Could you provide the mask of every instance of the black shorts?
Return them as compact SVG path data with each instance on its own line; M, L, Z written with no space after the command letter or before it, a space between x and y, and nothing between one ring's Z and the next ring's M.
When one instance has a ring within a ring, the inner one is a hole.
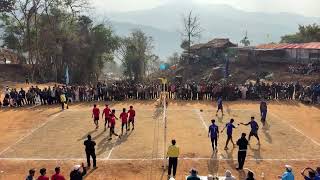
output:
M253 136L258 137L258 136L257 132L252 132L252 130L249 134L249 136Z
M99 117L94 117L94 121L100 120L99 119Z
M123 123L125 122L122 122L122 127L128 124L126 123L128 122Z
M227 140L231 140L232 139L232 135L227 135Z
M110 132L114 132L115 127L116 126L112 125L110 127Z
M223 110L223 106L221 105L219 105L218 108L219 111L220 109Z

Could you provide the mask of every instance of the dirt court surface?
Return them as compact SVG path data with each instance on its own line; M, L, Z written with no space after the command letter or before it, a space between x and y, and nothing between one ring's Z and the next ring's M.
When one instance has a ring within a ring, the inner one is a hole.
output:
M90 133L97 144L96 151L98 162L98 169L89 171L86 179L120 180L127 179L165 180L167 172L163 172L161 167L164 154L164 126L161 109L157 107L155 101L128 101L124 102L113 102L109 105L115 110L118 117L123 107L128 108L132 104L136 112L136 126L134 131L130 131L120 139L114 138L108 142L108 130L104 131L103 124L104 120L100 120L100 128L96 131L91 118L92 103L78 104L71 105L69 110L61 111L58 106L48 106L28 107L16 109L0 109L0 180L23 179L27 174L28 169L33 168L37 169L36 177L40 168L46 167L49 176L53 175L54 166L61 166L63 175L68 178L72 166L85 161L83 142ZM255 116L261 127L258 102L243 101L229 102L224 102L225 115L215 116L216 104L208 101L200 102L171 101L167 110L167 146L172 138L176 139L181 154L178 166L177 180L183 180L192 166L198 169L201 175L214 174L223 175L226 169L230 169L238 179L244 179L245 172L238 172L234 169L237 165L237 148L232 148L231 142L227 151L223 150L226 139L225 132L221 134L218 143L219 152L213 153L211 149L211 143L208 137L208 128L211 119L216 119L217 124L221 130L231 118L235 118L235 125L241 122L245 123L249 121L251 116ZM293 101L281 102L269 102L267 121L268 125L264 128L260 128L259 133L262 145L258 147L255 137L251 139L245 167L254 170L257 179L261 179L260 174L265 173L264 179L275 180L284 170L283 165L288 164L293 165L296 179L303 179L300 174L300 170L306 166L316 167L320 165L320 111L319 107L304 105ZM242 125L233 131L235 142L243 131L249 134L250 128ZM116 132L120 133L120 122L117 120ZM98 105L102 111L104 103L99 101Z

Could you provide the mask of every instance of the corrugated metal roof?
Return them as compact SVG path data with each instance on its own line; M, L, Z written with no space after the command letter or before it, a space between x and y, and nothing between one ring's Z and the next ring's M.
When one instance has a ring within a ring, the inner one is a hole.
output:
M309 43L299 43L289 44L285 43L275 44L264 44L256 46L256 49L316 49L320 50L320 42L311 42Z

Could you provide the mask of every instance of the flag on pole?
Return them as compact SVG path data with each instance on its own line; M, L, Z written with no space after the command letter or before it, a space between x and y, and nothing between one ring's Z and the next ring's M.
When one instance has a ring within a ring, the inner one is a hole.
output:
M67 65L65 75L66 85L68 85L70 81L69 76L69 72L68 67Z

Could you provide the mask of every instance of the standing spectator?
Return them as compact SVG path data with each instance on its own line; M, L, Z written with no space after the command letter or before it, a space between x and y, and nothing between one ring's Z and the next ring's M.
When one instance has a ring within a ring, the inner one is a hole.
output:
M286 170L283 174L283 175L278 176L279 179L284 180L292 180L296 179L294 177L294 175L292 171L292 167L289 165L285 165Z
M56 167L55 170L55 174L51 176L51 180L67 180L63 177L65 176L60 175L60 167Z
M239 170L242 170L245 162L247 152L248 140L246 138L246 134L244 133L242 133L241 137L237 142L238 147L239 145L238 156L238 164L239 164L238 168L235 169Z
M167 154L167 158L169 158L168 176L169 179L171 176L171 170L173 170L173 176L175 179L176 172L178 161L179 151L179 147L176 146L176 140L172 140L172 146L171 144L168 148Z
M25 82L28 86L29 84L29 79L27 75L25 78Z
M187 180L202 180L198 177L197 173L198 175L197 169L196 171L193 167L190 171L190 174L187 178Z
M96 161L95 146L96 145L95 141L92 141L91 139L91 135L88 135L87 138L88 139L84 141L85 150L87 159L87 165L89 169L91 165L90 162L90 156L92 157L93 163L93 168L96 168Z
M70 180L83 180L83 176L85 176L87 172L86 167L85 169L83 162L81 166L79 165L75 165L73 168L73 169L70 174ZM82 168L82 171L79 169Z
M26 180L35 180L34 175L35 177L35 169L30 169L29 172L29 174L26 178Z
M46 170L47 169L43 168L41 170L40 168L40 173L41 175L36 179L39 180L49 180L49 177L46 176Z
M64 110L66 101L66 97L64 93L61 93L60 97L60 101L62 109L63 110ZM68 110L68 105L67 108Z
M240 87L241 97L242 99L246 99L246 96L248 89L245 85Z
M235 179L234 175L233 177L232 174L230 170L226 170L224 180L235 180Z
M208 137L211 137L211 141L213 153L216 149L217 152L217 141L219 137L219 131L218 127L215 123L215 120L214 119L210 121L213 123L210 125L208 133Z

